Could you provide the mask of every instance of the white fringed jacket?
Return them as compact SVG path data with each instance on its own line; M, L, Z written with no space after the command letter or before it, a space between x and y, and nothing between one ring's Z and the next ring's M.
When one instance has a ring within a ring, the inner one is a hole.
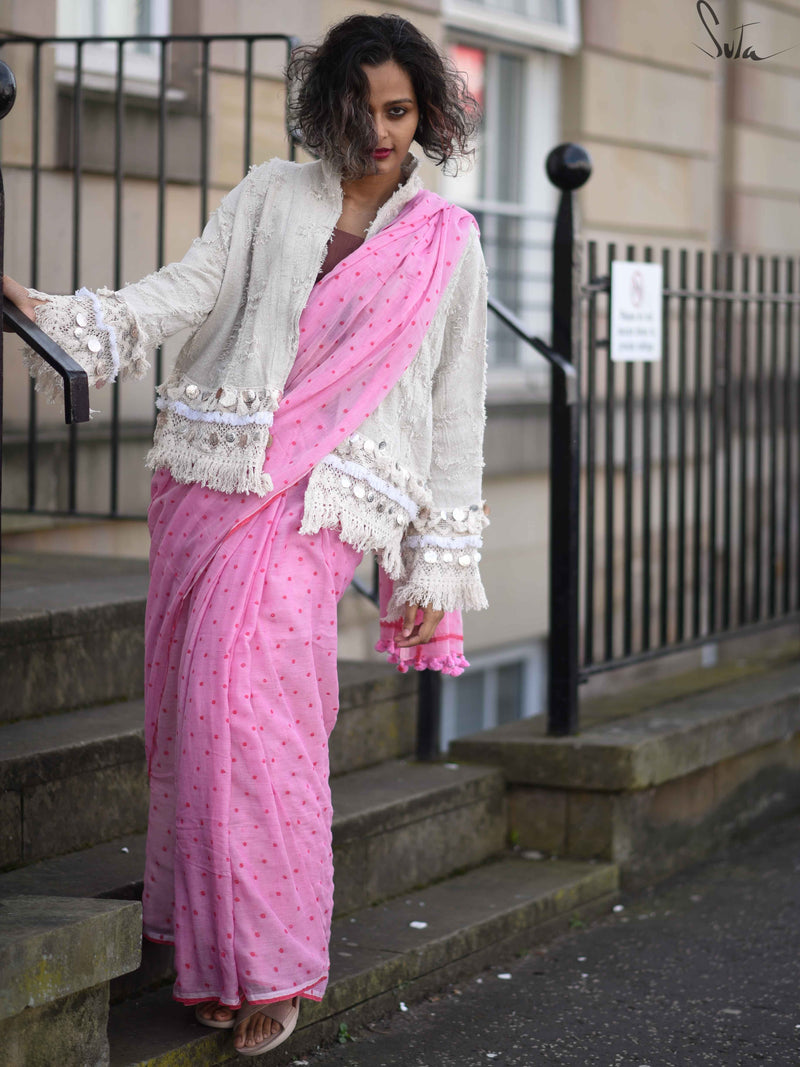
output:
M159 415L148 467L167 467L177 481L200 483L223 492L268 493L272 483L263 469L272 420L299 344L299 319L317 278L343 202L339 174L322 160L301 165L275 159L254 168L226 197L182 260L118 291L81 289L72 297L53 297L30 289L30 295L48 300L37 308L37 323L87 370L92 385L143 374L148 370L147 352L183 328L193 329L168 379L157 388ZM487 602L478 571L484 515L481 491L485 388L486 271L476 229L470 238L413 363L362 426L313 469L306 494L302 533L313 533L323 527L340 529L342 538L362 551L374 550L395 583L394 603L431 603L440 610L484 608ZM389 223L422 187L411 156L404 182L378 212L366 233L366 241ZM61 397L61 380L32 353L27 356L38 386L52 398Z

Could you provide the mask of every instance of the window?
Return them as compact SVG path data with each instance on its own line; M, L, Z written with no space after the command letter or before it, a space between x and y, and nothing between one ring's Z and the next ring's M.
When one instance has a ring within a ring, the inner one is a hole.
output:
M514 311L535 334L548 338L550 330L550 287L552 227L557 198L545 175L544 164L548 152L559 140L559 63L557 55L540 51L516 50L457 41L449 47L455 66L466 74L470 88L483 107L484 117L473 168L458 176L444 178L443 194L471 211L480 225L492 296ZM549 377L543 360L525 343L516 339L494 316L489 316L490 387L519 386L521 377L536 390L547 385Z
M169 34L172 0L58 0L57 15L57 34L62 37L116 37ZM157 94L160 75L160 49L156 42L134 42L125 48L124 68L126 92L149 96ZM117 51L115 42L87 43L83 48L83 68L86 88L114 89L117 64ZM73 44L58 45L56 54L59 81L66 83L74 82L77 50Z
M580 42L580 25L578 0L444 0L443 8L447 23L460 30L521 45L541 47L560 52L575 52Z
M509 722L542 713L546 707L547 687L546 641L542 640L532 645L512 648L472 658L470 668L459 678L443 678L441 728L440 744L443 752L453 739Z

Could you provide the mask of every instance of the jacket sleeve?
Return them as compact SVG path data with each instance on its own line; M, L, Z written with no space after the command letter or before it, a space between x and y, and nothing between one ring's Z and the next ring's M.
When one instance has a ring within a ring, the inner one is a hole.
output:
M120 377L140 378L150 369L146 353L183 328L197 328L214 307L225 270L236 208L247 178L227 195L209 220L201 236L195 240L182 260L165 266L137 283L125 287L116 292L103 288L93 291L83 287L72 296L55 296L29 289L30 296L46 301L36 307L36 323L86 370L90 384L99 387ZM34 353L26 348L24 355L31 374L37 381L36 388L54 402L62 397L61 377Z
M429 485L433 500L432 507L420 513L409 527L403 545L405 579L396 583L387 618L397 617L406 601L446 611L484 609L488 604L479 571L482 529L487 525L482 496L483 438L485 421L487 281L485 265L476 230L473 231L456 279L446 321L440 361L434 374L432 402L432 453Z

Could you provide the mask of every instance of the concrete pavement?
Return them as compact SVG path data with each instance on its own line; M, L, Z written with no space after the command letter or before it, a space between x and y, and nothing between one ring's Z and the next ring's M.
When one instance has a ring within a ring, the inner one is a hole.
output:
M800 812L748 834L711 859L644 892L621 896L622 908L520 958L503 958L480 976L396 1013L338 1045L292 1062L311 1067L656 1067L800 1067Z

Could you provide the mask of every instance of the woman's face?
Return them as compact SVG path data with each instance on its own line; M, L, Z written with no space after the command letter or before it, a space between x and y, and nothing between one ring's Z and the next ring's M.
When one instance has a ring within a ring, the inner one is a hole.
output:
M400 169L412 143L419 119L419 111L412 83L407 73L395 61L388 61L376 66L363 65L363 69L369 83L369 108L375 128L377 143L372 159L374 167L369 173L400 176Z

